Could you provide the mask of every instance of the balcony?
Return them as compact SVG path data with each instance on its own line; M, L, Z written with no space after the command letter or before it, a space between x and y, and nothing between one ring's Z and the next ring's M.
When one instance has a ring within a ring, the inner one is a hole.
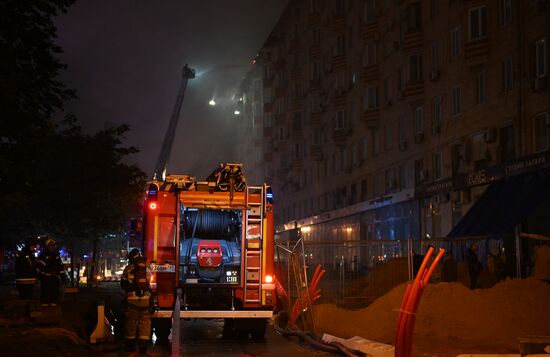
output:
M465 61L467 65L475 65L484 63L488 62L490 49L489 41L486 37L482 39L476 40L465 43L464 49Z
M331 31L343 33L345 30L346 25L344 16L339 15L335 15L330 21L330 27Z
M273 136L273 127L264 127L263 130L263 137L265 138L269 138Z
M319 27L321 24L321 17L320 13L310 13L308 16L308 26L313 27Z
M284 87L277 87L275 91L275 98L281 98L285 97L286 93L286 88Z
M347 99L347 92L341 89L337 90L336 90L334 98L333 97L333 102L335 109L343 109L346 107Z
M423 47L423 31L421 30L417 30L413 31L409 31L405 33L403 43L403 47L405 50L421 48Z
M321 79L312 79L309 81L309 85L310 89L319 89L321 86Z
M370 65L372 66L364 67L361 74L363 83L366 84L373 81L378 81L380 76L380 74L379 65Z
M420 95L424 94L424 82L422 81L415 81L413 82L409 82L405 85L405 89L404 96L407 97L413 96Z
M308 124L312 126L316 126L317 127L321 126L322 121L322 117L321 112L313 112L315 113L310 113L309 118Z
M296 172L301 172L301 171L303 167L303 162L301 158L297 159L293 159L292 164L292 170Z
M302 71L300 67L295 67L291 69L290 74L290 79L292 80L296 80L300 79L301 75L302 75Z
M304 102L303 97L297 97L292 99L291 107L292 111L299 111L303 109L303 106Z
M339 129L335 129L333 132L333 140L335 145L345 145L346 139L351 133L352 132L350 128L343 128Z
M380 122L380 113L378 108L374 109L372 109L364 112L363 115L363 120L367 128L375 128L379 126Z
M332 69L337 71L338 70L345 70L346 68L346 58L345 54L341 54L333 56L332 65Z
M312 60L317 60L321 58L321 48L318 46L310 46L309 49L309 59Z
M362 35L363 41L366 45L367 42L375 41L379 41L378 23L377 22L371 22L367 24L363 24L361 31Z
M310 156L312 160L317 161L322 161L324 156L323 154L322 147L321 145L311 145L310 148Z

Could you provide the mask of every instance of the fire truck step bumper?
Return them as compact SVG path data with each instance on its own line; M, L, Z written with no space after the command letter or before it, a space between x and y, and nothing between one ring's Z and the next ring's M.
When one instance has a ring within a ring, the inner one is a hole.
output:
M227 311L221 310L217 311L205 310L199 310L189 311L182 310L180 313L180 318L248 318L271 318L273 315L273 311L269 310L239 311ZM154 312L153 317L156 318L171 318L174 312L169 310L163 311L161 310Z

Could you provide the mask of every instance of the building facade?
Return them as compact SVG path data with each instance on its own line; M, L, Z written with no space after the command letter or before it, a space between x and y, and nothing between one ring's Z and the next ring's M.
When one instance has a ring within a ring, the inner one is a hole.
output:
M501 0L497 1L467 0L292 0L287 7L259 53L257 67L261 68L262 90L262 118L258 125L260 165L258 173L273 185L276 202L276 219L280 233L301 227L304 236L325 236L337 240L421 241L447 236L493 182L532 172L547 171L550 163L550 85L549 76L550 4L546 1ZM393 249L383 248L384 255L402 255L412 247L402 244Z

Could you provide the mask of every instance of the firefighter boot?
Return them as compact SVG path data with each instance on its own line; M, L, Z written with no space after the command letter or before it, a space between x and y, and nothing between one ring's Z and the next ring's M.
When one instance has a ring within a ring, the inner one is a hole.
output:
M126 339L125 342L125 351L128 352L134 352L136 348L135 341L136 340L130 339Z
M149 341L147 340L140 340L139 345L139 351L142 355L143 354L147 353L148 345L149 345Z

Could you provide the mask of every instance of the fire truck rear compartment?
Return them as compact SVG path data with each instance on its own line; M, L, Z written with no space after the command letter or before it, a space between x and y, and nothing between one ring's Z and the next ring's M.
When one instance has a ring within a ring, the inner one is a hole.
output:
M228 285L240 283L241 260L241 229L242 213L238 210L188 209L183 208L181 212L181 234L183 238L180 242L180 285L202 285L221 284Z

